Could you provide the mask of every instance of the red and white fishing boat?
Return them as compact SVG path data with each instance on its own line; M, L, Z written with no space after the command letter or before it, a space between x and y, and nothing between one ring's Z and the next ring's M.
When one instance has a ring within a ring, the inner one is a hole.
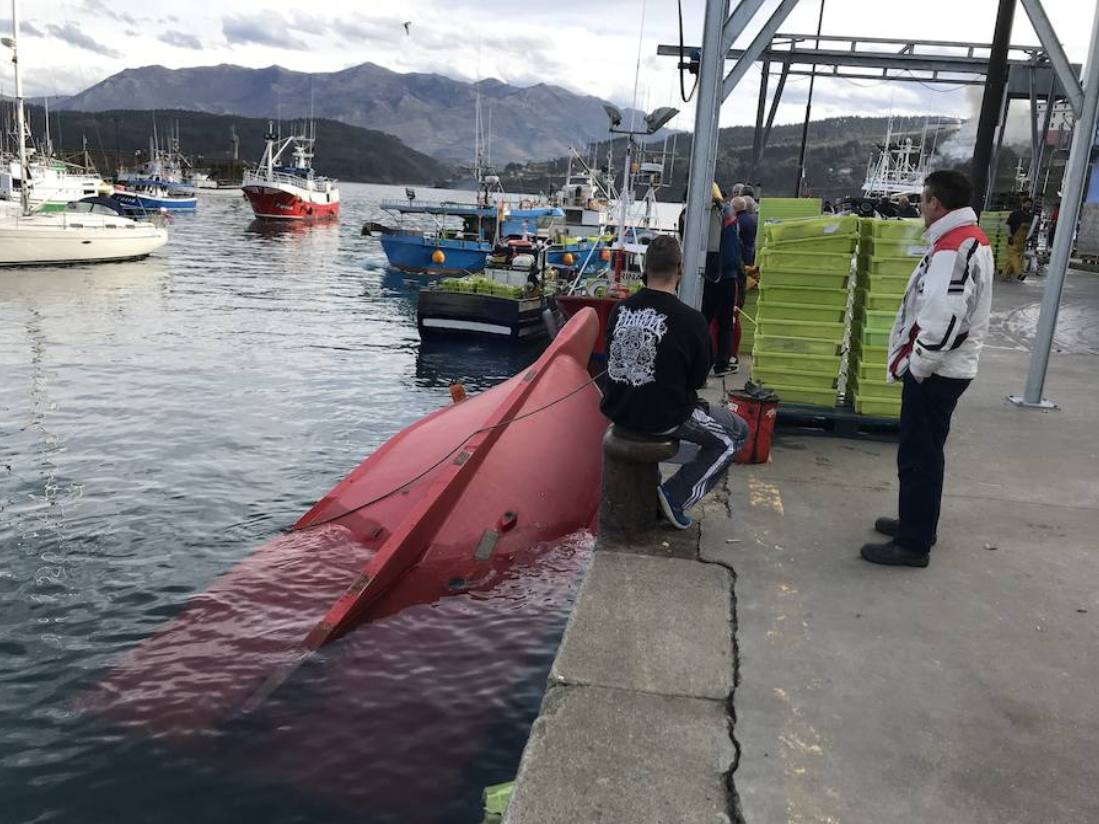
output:
M339 189L335 180L315 175L312 165L315 136L296 135L285 138L278 138L269 128L264 155L256 169L246 171L243 176L242 189L258 219L314 221L337 218L339 210Z

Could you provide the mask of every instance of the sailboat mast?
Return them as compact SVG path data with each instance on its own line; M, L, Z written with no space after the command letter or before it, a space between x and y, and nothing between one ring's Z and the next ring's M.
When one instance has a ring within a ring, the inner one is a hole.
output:
M12 0L12 24L13 28L11 49L15 80L16 114L21 182L20 190L22 210L24 215L29 214L29 175L27 161L25 139L25 118L22 79L19 65L17 47L19 25L18 0Z

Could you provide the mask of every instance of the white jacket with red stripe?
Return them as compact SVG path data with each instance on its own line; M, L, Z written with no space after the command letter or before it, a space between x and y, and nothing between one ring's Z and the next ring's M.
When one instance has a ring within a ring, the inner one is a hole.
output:
M978 226L975 212L967 207L951 211L930 226L924 236L931 247L911 276L891 334L887 371L889 381L901 378L907 370L920 379L936 374L944 377L970 379L976 376L979 357L989 322L994 266L994 259L987 237Z

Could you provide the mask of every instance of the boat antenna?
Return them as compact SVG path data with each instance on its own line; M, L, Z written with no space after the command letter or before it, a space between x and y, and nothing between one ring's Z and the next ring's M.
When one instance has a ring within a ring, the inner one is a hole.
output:
M19 25L18 4L17 0L12 0L12 35L9 42L5 37L5 45L9 46L12 52L12 61L14 69L15 85L15 101L18 138L18 148L21 179L20 196L23 215L29 215L29 172L26 154L25 127L25 118L21 71L19 66L17 46Z
M44 155L48 158L52 156L52 144L50 128L49 105L48 96L44 96L43 100L45 119Z
M630 122L630 130L634 130L637 113L639 77L641 64L647 0L641 0L641 14L637 55L635 69L635 80L631 107Z

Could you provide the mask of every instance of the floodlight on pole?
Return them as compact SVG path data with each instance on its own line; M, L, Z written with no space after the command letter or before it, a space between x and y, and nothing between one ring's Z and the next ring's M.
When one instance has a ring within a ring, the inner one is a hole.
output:
M608 103L604 103L603 107L610 121L612 131L622 123L622 115L620 110L616 107Z
M652 135L680 113L678 109L671 107L660 107L644 117L648 134Z

